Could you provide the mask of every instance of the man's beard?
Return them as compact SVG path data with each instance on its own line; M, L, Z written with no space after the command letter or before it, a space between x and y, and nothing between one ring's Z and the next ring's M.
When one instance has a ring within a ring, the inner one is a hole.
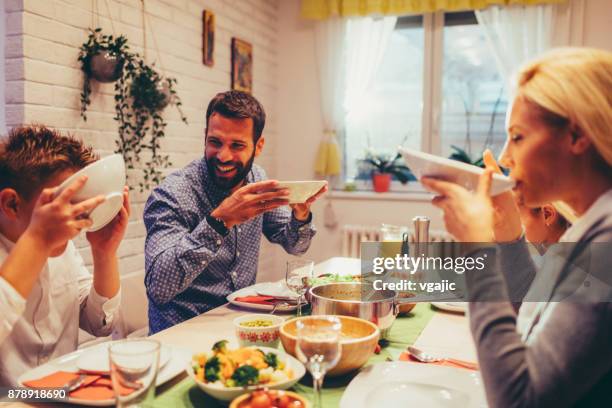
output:
M222 190L230 190L237 186L246 179L247 174L250 172L255 158L255 151L254 151L246 165L240 162L235 162L235 161L224 163L219 162L216 157L206 158L206 163L209 175L210 175L215 185ZM236 174L231 178L223 178L217 176L217 165L222 165L226 166L230 165L236 167Z

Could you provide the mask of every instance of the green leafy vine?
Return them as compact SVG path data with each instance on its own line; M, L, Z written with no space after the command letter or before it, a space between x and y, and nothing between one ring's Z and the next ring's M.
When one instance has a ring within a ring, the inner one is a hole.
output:
M164 137L167 123L161 114L167 104L173 104L178 109L182 121L187 125L187 120L181 109L182 103L176 92L175 87L177 82L175 78L165 78L156 71L153 65L148 65L140 55L130 50L125 36L116 37L102 34L100 27L90 31L87 42L82 45L78 59L81 63L81 68L85 75L83 89L81 96L81 116L87 121L86 113L91 101L91 79L95 77L91 64L92 58L103 51L117 58L117 66L120 72L114 84L115 118L118 123L118 134L116 153L121 153L128 169L141 169L143 173L142 179L139 183L139 190L143 192L160 183L163 175L162 169L172 166L168 156L161 153L160 139Z

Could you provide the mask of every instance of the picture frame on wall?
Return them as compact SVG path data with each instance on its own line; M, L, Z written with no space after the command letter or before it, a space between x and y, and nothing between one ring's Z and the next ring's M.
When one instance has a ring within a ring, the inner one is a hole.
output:
M234 37L233 36L231 44L231 57L232 61L231 78L231 85L232 89L252 93L253 78L252 77L252 70L253 60L252 45L247 42Z
M214 55L215 33L215 16L213 12L209 10L203 10L203 62L205 66L214 67Z

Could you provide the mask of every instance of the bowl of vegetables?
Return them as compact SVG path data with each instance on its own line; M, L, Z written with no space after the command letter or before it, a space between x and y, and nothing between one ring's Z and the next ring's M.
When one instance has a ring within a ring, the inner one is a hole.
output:
M280 334L280 326L284 323L285 319L281 317L268 314L248 314L235 318L233 322L240 347L252 346L277 348L279 344Z
M273 390L261 389L248 394L242 395L233 400L228 408L307 408L310 406L305 398L291 391Z
M195 354L187 370L188 374L204 392L219 400L230 401L238 396L255 390L264 386L270 389L285 390L291 387L305 375L305 368L297 359L281 351L265 347L244 347L232 350L228 348L227 341L223 340L214 344L211 352Z

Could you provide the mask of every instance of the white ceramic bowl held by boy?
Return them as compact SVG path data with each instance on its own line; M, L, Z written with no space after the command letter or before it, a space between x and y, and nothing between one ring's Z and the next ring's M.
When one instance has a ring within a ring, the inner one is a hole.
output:
M114 217L118 214L123 204L123 191L126 184L126 175L125 164L122 155L118 154L114 154L103 158L91 164L80 170L67 179L60 185L56 194L59 194L72 183L83 175L89 176L87 182L73 197L72 202L76 203L100 195L106 196L106 200L92 211L89 215L93 222L92 226L87 230L91 232L99 230L112 221Z

